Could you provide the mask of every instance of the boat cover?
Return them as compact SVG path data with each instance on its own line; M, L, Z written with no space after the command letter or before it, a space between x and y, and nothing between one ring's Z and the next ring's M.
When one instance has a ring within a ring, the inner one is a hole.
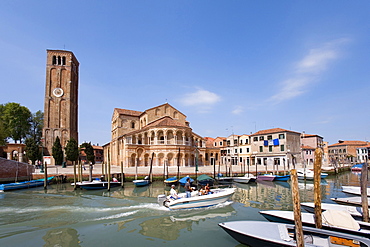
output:
M335 210L326 210L326 211L322 213L322 220L324 224L332 225L333 226L346 228L356 230L360 230L360 226L353 218L349 213L345 211Z
M178 181L182 184L185 184L187 180L187 178L190 176L187 176L182 178ZM191 183L194 182L194 179L190 178L190 181Z
M207 175L203 174L199 176L198 175L197 180L200 181L209 180L213 180L213 178Z

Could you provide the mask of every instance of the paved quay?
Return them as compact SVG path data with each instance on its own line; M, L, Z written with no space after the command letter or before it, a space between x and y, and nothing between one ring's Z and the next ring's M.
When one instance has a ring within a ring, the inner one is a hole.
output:
M64 175L68 177L73 176L73 166L68 166L64 168L60 166L50 166L47 171L48 176L57 175ZM195 176L196 172L194 167L187 167L181 166L179 170L180 170L180 177L188 176ZM214 170L214 166L199 166L197 173L198 175L205 174L213 176ZM102 169L102 164L95 164L92 171L93 177L99 176L104 173ZM137 167L137 173L140 178L149 174L150 166L146 167ZM123 173L127 176L135 176L136 172L136 167L123 167ZM163 176L164 172L165 172L163 167L153 166L152 170L153 176ZM244 174L244 167L242 168L239 166L232 166L232 173L240 175ZM176 176L178 170L177 166L168 167L168 172L169 176ZM226 174L226 170L225 166L219 167L218 164L215 168L216 174L219 172L224 175ZM111 174L117 174L121 173L121 168L118 166L111 166ZM257 171L257 172L266 173L266 168L262 165L257 165ZM249 172L251 173L256 174L256 166L253 165L249 167ZM89 176L89 168L87 165L83 171L84 176ZM40 172L40 169L35 169L34 175L38 177L44 174ZM268 173L276 171L272 165L267 167L267 171ZM323 167L322 170L327 171L333 169L333 167ZM283 167L279 167L278 172L284 172ZM295 168L303 168L302 164L298 164ZM246 165L245 169L245 173L248 173L248 168ZM307 168L312 169L312 165ZM288 171L287 166L285 171Z

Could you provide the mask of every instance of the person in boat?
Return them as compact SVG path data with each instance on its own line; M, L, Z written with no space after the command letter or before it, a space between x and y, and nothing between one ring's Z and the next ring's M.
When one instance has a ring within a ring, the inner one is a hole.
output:
M187 178L187 179L184 187L186 192L186 197L189 198L191 197L191 193L192 189L190 183L190 177Z
M176 190L175 189L175 185L171 185L171 187L170 194L171 198L178 199L179 197Z
M118 179L115 177L113 177L112 181L114 182L118 182Z
M199 191L199 195L206 195L207 193L204 185L202 185L200 190Z
M205 187L205 194L212 194L212 193L210 189L208 182Z

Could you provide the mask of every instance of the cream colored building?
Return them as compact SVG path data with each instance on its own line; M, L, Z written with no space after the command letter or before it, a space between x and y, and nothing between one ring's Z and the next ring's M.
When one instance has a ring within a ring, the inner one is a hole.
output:
M113 113L111 127L111 142L104 146L104 156L107 162L117 166L123 164L124 167L131 167L148 166L152 163L153 166L187 166L204 165L205 161L206 143L205 139L193 132L185 115L166 102L165 104L148 109L142 112L124 109L115 108Z
M275 165L280 168L283 168L283 166L292 168L292 161L294 157L295 165L301 165L301 154L300 139L301 133L296 132L279 128L273 128L275 129L270 129L258 131L250 136L251 141L252 157L253 163L257 165Z
M252 153L250 139L250 135L249 135L244 134L239 137L239 165L240 163L243 167L250 166L251 164L250 159L251 161L251 155Z

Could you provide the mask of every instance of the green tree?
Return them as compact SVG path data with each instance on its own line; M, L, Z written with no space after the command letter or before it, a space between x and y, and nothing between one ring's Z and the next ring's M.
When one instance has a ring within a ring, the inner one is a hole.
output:
M86 153L86 158L88 162L91 162L91 164L95 164L95 159L94 150L91 144L91 142L88 143L84 142L86 143L82 143L80 146L81 149L84 149L85 155Z
M39 110L31 115L30 123L30 127L28 133L28 137L32 138L38 143L40 143L42 135L43 125L44 114L43 112Z
M66 160L72 161L73 165L74 175L74 188L75 190L77 186L76 185L76 161L78 160L79 156L79 150L77 141L73 138L71 138L67 143L65 148Z
M8 135L6 131L5 124L4 126L3 114L5 107L4 105L0 104L0 146L6 145L7 141Z
M62 148L59 137L57 135L55 142L53 144L52 151L52 155L55 161L55 165L61 165L63 161L64 157Z
M71 138L67 143L65 148L66 160L73 161L77 161L79 156L79 151L77 141L73 138Z
M3 122L6 134L17 143L19 140L20 144L25 139L30 128L31 113L28 108L21 105L17 103L8 103L3 106L1 118Z
M40 160L41 156L40 150L38 145L35 139L31 138L27 138L25 142L26 146L26 151L28 159L32 161L32 165L33 163L34 165L36 160Z
M91 144L91 142L87 143L85 142L80 145L80 148L83 149L86 155L86 158L89 163L89 179L91 182L92 178L92 168L95 163L95 159L94 150Z

